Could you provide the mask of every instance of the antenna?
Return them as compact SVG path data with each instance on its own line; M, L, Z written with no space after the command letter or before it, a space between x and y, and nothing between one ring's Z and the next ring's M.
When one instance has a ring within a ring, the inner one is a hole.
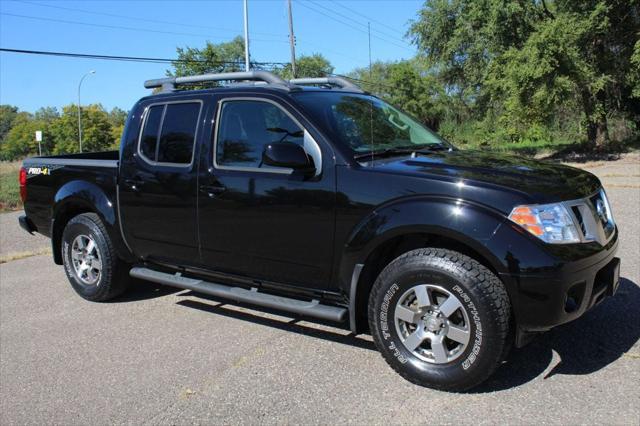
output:
M296 77L296 73L295 50L295 38L294 34L293 25L292 9L291 0L288 0L288 10L289 24L289 28L290 36L289 34L290 42L291 56L292 74L292 78L295 79Z

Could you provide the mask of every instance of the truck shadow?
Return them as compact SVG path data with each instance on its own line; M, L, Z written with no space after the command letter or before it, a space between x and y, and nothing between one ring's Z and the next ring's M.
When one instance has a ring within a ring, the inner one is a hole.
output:
M235 319L249 322L285 331L334 342L368 350L377 351L372 341L359 336L354 336L345 326L331 322L327 322L316 319L309 319L280 311L260 307L260 312L280 316L284 316L284 320L254 314L235 309L241 307L255 310L253 306L234 302L230 306L224 299L193 292L187 292L179 296L194 296L217 303L213 305L190 299L180 300L177 304L183 306ZM307 320L313 326L308 326L300 323Z
M640 338L640 286L626 278L621 278L620 286L615 296L607 299L580 318L575 321L552 330L540 336L529 345L520 349L514 349L506 361L489 380L479 387L469 391L473 393L480 393L504 390L522 385L545 373L543 380L559 374L570 375L586 375L598 371L622 357ZM553 358L553 352L557 353L560 358L556 365L550 368Z
M130 288L122 295L109 302L110 303L121 303L134 302L157 298L176 293L183 290L176 288L137 279L132 279Z
M510 356L486 382L466 393L485 393L506 390L526 384L544 374L543 380L559 374L568 375L584 375L597 372L625 355L640 338L640 286L626 278L622 278L616 296L607 299L577 320L542 334L526 347L512 350ZM354 336L345 325L298 317L276 310L260 308L260 312L279 316L276 318L251 313L237 308L256 309L250 305L234 303L228 304L227 300L185 290L179 297L196 297L202 301L184 298L176 303L181 306L306 336L373 351L377 351L369 336ZM116 302L124 302L148 299L184 291L141 281L134 292ZM557 355L558 361L554 361L554 351ZM310 325L300 323L307 320Z

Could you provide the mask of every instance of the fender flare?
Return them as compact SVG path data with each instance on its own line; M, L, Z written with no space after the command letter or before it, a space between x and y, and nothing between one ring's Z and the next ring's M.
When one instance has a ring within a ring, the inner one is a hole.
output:
M52 210L50 230L52 249L55 263L62 264L61 242L64 225L70 219L69 215L75 213L85 213L89 212L96 213L102 221L117 252L121 258L128 259L131 255L122 240L116 207L116 203L98 185L82 180L73 180L60 187L55 195Z
M352 231L343 249L339 269L339 283L342 289L349 297L350 326L354 333L361 329L357 323L360 314L357 301L363 292L369 291L368 284L360 275L367 264L367 261L377 248L399 236L414 234L425 234L449 239L466 246L480 255L499 273L507 272L503 261L492 252L487 244L506 219L504 214L488 206L477 203L449 197L418 196L400 199L381 205L364 218Z

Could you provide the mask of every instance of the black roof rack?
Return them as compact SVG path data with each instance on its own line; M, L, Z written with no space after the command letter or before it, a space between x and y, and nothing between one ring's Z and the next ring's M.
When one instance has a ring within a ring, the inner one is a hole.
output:
M290 88L291 84L276 75L266 71L250 71L246 72L215 73L181 77L171 77L148 80L144 83L145 88L162 88L163 91L174 91L176 86L180 85L214 81L247 81L247 80L263 82L267 84L271 84L281 86L286 88Z
M321 77L319 78L298 78L289 80L289 83L296 85L316 85L333 87L337 87L343 89L347 89L353 91L360 92L364 93L364 91L358 86L345 78L339 77Z

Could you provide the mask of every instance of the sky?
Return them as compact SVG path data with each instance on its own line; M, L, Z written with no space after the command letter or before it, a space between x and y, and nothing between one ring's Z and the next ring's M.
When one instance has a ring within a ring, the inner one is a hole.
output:
M207 40L216 43L228 41L243 33L243 9L241 0L191 1L86 1L0 0L0 48L142 57L176 58L176 47L203 47ZM346 73L354 68L368 66L368 46L367 21L371 26L371 52L373 60L398 60L413 57L416 48L404 37L409 26L422 4L422 0L292 0L297 55L321 53L331 61L337 73ZM127 110L141 97L150 92L142 86L145 80L164 76L170 65L43 56L0 52L0 103L19 106L20 110L32 112L43 106L59 107L77 102L78 84L83 75L92 70L96 72L83 80L81 91L81 104L100 103L108 110L116 106ZM287 0L248 0L250 52L252 60L260 62L289 62Z

